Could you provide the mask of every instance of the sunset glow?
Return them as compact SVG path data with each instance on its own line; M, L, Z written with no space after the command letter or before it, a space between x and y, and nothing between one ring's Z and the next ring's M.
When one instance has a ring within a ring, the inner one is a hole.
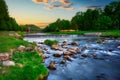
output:
M19 24L37 24L38 26L38 23L40 27L43 27L47 25L52 22L56 21L59 18L64 19L71 20L71 18L77 13L75 12L82 11L86 11L88 7L89 9L91 5L92 6L100 6L101 8L104 7L104 6L112 1L116 1L114 0L101 0L99 3L99 0L11 0L13 1L9 0L6 0L6 2L9 8L9 12L10 16L14 17Z

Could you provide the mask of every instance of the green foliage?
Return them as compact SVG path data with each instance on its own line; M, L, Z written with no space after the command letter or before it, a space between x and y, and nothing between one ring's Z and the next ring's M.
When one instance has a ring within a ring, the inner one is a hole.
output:
M24 41L20 39L18 39L14 37L10 37L10 36L4 36L4 33L3 36L0 36L0 52L7 52L10 51L11 48L16 48L19 47L19 45L24 45L24 46L27 46L28 44L30 44L29 42L26 41ZM7 35L7 34L6 34ZM31 43L32 44L32 43Z
M120 30L108 30L110 31L106 31L102 32L103 36L116 37L120 37Z
M54 44L58 44L58 41L56 40L48 40L48 39L44 41L44 43L50 46Z
M102 39L99 37L98 36L97 43L102 43Z
M70 22L67 20L62 19L64 20L62 20L58 19L57 21L48 25L43 31L46 32L60 32L58 31L63 30L70 29Z
M41 62L42 58L37 54L39 53L33 52L14 52L14 53L11 59L13 61L15 61L16 65L17 66L6 67L2 67L2 69L0 69L4 71L1 71L0 72L0 80L39 80L41 74L43 76L47 74L48 72L48 71L45 67ZM22 66L20 67L19 65L21 64ZM5 73L3 73L1 72L5 71Z
M58 32L59 30L63 30L67 29L67 30L71 29L76 30L114 30L112 29L116 30L120 30L120 0L112 2L111 3L105 6L104 10L100 9L102 8L97 8L93 10L91 9L89 9L85 12L77 12L75 16L72 18L70 22L68 20L68 22L65 20L61 20L59 19L55 22L51 24L44 29L45 32Z
M30 32L40 32L41 31L40 27L37 26L32 24L28 24L23 26L27 28L29 27L30 28ZM26 30L27 30L27 29L26 28Z
M15 19L9 16L8 8L5 2L5 0L0 0L0 30L11 31L16 31L20 30L20 28Z
M97 23L98 29L103 30L108 30L111 25L112 25L112 21L110 17L108 16L101 16L100 18L99 16Z

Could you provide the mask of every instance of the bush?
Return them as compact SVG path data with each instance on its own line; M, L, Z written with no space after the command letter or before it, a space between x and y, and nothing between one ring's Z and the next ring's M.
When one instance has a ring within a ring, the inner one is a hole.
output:
M48 39L44 41L45 44L50 46L54 44L58 44L58 41L56 40L48 40Z

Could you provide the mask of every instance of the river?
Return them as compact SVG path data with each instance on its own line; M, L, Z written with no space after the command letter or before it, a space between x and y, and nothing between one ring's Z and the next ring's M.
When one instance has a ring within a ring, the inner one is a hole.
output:
M49 50L44 50L44 54L45 56L49 56L49 58L45 59L44 65L47 67L48 67L51 61L55 61L56 70L50 70L49 68L49 75L47 79L48 80L120 80L120 38L115 39L111 38L105 38L101 37L102 40L107 42L103 43L100 43L102 44L97 43L97 37L87 36L72 35L68 35L66 36L55 36L33 37L24 37L24 40L26 40L30 42L36 42L38 46L41 46L46 48ZM63 56L58 58L53 56L54 53L62 53L68 49L69 48L72 48L70 47L75 48L82 49L82 52L79 54L75 54L73 58L71 55L71 61L69 61L67 60L65 64L61 64L59 63L63 60ZM67 43L68 48L63 49L62 51L57 50L53 50L48 46L44 44L40 44L39 42L42 42L47 39L56 40L60 41L59 42L59 45L63 44L64 39L68 40L67 41L66 45ZM76 46L68 45L73 41L78 42L79 46ZM80 56L83 54L88 54L88 56L86 57ZM95 58L94 59L93 54L96 54L97 56L97 58Z

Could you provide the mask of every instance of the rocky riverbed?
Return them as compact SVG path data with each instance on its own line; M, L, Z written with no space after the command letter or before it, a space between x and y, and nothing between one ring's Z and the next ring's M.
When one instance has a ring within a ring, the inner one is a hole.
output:
M73 35L66 37L45 37L47 38L36 37L30 38L32 37L25 37L24 39L29 41L32 42L36 42L39 48L39 49L44 51L43 58L44 58L43 62L46 67L48 67L49 71L49 73L48 80L119 80L120 78L120 39L102 38L102 43L97 43L97 37L88 37ZM58 45L53 48L49 46L42 43L42 42L47 39L57 40L59 41L59 45Z

